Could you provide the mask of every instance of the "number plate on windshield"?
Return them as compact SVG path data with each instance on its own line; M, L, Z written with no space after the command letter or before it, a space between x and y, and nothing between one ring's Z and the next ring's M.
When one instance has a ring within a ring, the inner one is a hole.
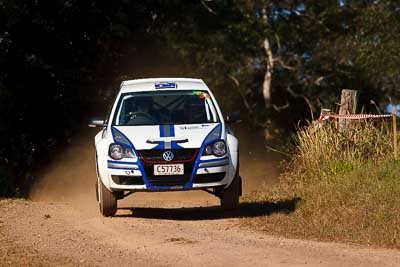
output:
M184 164L165 164L161 165L154 165L154 175L183 175L184 173Z

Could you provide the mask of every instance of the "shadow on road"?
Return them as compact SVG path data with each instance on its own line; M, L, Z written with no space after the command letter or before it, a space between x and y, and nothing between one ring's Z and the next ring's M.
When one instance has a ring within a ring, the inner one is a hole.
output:
M269 215L276 213L281 213L288 214L294 212L298 202L302 199L298 198L294 198L273 202L251 202L241 203L238 211L223 212L219 206L188 208L148 208L138 207L120 208L126 210L131 210L132 214L117 215L114 217L130 217L145 218L169 220L213 220L227 218L250 217L255 217Z

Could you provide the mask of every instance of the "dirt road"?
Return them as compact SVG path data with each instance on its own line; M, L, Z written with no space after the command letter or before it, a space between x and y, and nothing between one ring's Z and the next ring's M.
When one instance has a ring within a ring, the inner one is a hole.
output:
M83 264L105 266L272 266L400 266L400 255L399 251L350 247L346 245L282 239L242 229L238 226L239 218L221 218L217 207L197 208L162 208L142 208L121 210L116 218L103 218L97 215L90 215L78 211L69 204L56 204L35 202L27 204L10 204L1 208L2 218L6 233L14 238L21 245L34 248L39 254L60 257L69 257L74 259L76 264Z
M120 208L115 218L103 218L98 214L94 191L94 172L93 151L83 139L82 146L79 142L55 159L55 165L47 171L32 193L33 202L13 201L0 203L0 231L19 246L30 248L33 254L71 259L72 265L119 266L302 266L400 266L400 252L396 250L376 249L340 244L286 239L274 237L247 229L241 223L241 217L265 215L268 211L260 205L250 211L244 206L239 212L222 214L218 206L218 200L205 192L137 193L119 203ZM273 166L255 159L261 157L257 153L249 150L246 157L243 161L248 168L243 170L243 176L247 178L245 193L257 188L263 175L269 174L273 178ZM53 265L58 265L56 260Z

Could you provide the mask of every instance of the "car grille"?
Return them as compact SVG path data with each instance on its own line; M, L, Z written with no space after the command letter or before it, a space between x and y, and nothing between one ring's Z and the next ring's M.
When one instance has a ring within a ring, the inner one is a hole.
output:
M154 164L150 163L145 163L143 164L145 171L147 175L147 178L150 183L155 186L181 186L189 182L193 170L194 164L194 162L190 162L188 163L184 163L184 175L159 175L161 176L154 175Z
M198 150L199 149L192 149L166 149L158 150L139 150L138 152L142 160L145 173L150 184L154 186L182 186L188 183L190 180ZM172 164L175 163L184 163L184 175L159 175L161 176L154 175L154 164ZM170 151L174 153L174 159L171 161L165 161L163 158L163 152Z
M138 152L142 160L147 163L151 162L154 163L168 163L185 162L189 162L194 161L197 155L198 149L163 149L161 150L139 150ZM167 151L171 151L174 155L174 159L171 161L165 161L163 158L163 153Z
M186 178L188 177L180 176L150 176L152 177L148 177L150 183L154 186L183 186L190 180Z

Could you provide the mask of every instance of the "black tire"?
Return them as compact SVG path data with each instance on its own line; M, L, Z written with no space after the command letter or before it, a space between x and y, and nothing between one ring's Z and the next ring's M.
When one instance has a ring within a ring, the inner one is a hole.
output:
M105 217L111 217L115 215L117 211L117 199L116 194L108 190L101 181L100 178L97 183L98 197L99 206L101 214Z
M239 207L239 198L241 194L241 180L240 176L236 175L234 179L228 188L222 190L220 198L220 202L221 208L225 211L233 211L238 209Z

